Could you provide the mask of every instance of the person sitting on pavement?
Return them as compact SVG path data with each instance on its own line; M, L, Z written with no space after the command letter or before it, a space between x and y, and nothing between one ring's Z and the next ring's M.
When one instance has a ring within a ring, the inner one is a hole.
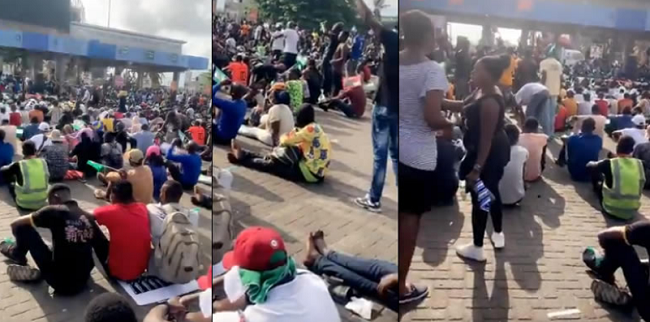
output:
M575 98L575 94L572 90L568 90L570 91L567 91L567 97L562 101L562 105L567 109L567 113L568 117L574 116L578 115L578 104Z
M568 170L572 180L577 181L587 182L591 180L591 175L587 168L588 162L598 161L600 152L603 146L603 138L594 133L596 123L593 118L588 118L581 121L581 132L562 139L565 143L560 151L556 164L561 167L568 163Z
M504 129L511 145L510 154L510 160L504 169L504 173L503 177L499 183L499 189L502 202L504 206L511 206L519 204L525 196L526 190L524 179L524 170L529 158L529 151L525 148L519 145L518 146L520 132L516 125L512 124L507 124Z
M36 117L32 117L30 120L30 124L28 125L23 129L22 140L25 141L29 139L33 136L42 132L39 130L40 124Z
M545 166L545 158L548 139L547 135L542 133L538 133L539 125L538 121L534 118L529 118L524 122L523 132L519 137L519 145L527 149L529 153L529 162L526 163L526 168L524 173L524 177L527 182L532 182L540 179Z
M589 115L593 114L592 111L592 107L594 104L591 100L591 96L588 92L583 95L584 100L579 103L578 104L578 116Z
M30 138L29 137L28 141L33 141L37 149L37 153L41 153L39 152L44 148L48 146L52 145L52 142L48 136L51 130L49 124L43 122L39 126L39 133L34 135Z
M329 109L335 109L341 111L349 118L361 118L365 112L366 106L366 95L363 89L363 83L369 81L370 76L360 72L359 77L362 77L363 82L348 87L343 90L336 96L330 99L320 103L317 105L326 111Z
M133 149L126 153L131 169L120 169L117 171L109 171L106 175L99 173L97 177L100 182L107 185L106 192L98 188L95 192L95 196L100 199L105 199L110 200L110 196L115 182L122 180L126 180L132 184L134 193L133 197L136 202L147 204L152 201L154 187L153 176L151 169L144 165L144 154L138 149Z
M460 162L464 156L465 151L460 142L452 139L451 129L443 130L444 135L436 138L438 154L437 157L437 165L434 171L434 176L437 183L433 188L431 197L433 206L447 206L452 205L459 186L458 170Z
M593 133L604 139L605 133L605 129L607 121L607 117L600 115L600 108L598 105L594 104L591 109L592 113L591 115L584 115L576 116L572 119L576 121L573 125L573 133L576 134L582 129L582 122L590 117L594 121L595 125L595 129L594 129Z
M304 83L301 77L300 71L296 68L291 68L288 72L288 79L285 83L286 87L286 91L289 93L290 99L290 106L291 110L295 113L299 110L303 102L305 94L305 88Z
M108 167L115 169L121 169L123 166L123 153L122 146L115 141L115 134L111 132L106 132L104 135L104 142L101 146L101 153L102 163Z
M227 272L224 276L224 285L234 286L226 289L227 298L213 304L213 321L241 321L326 322L341 322L340 316L324 281L316 275L306 270L297 269L294 259L288 255L281 234L270 228L254 226L242 231L236 238L233 250L225 254L222 263Z
M187 131L194 142L198 144L199 146L203 146L205 145L206 133L205 129L202 125L202 121L200 120L193 120L192 125Z
M358 297L362 296L380 300L383 305L398 313L399 307L397 268L395 264L381 260L356 257L351 256L328 249L324 239L324 232L319 230L309 234L306 252L303 264L311 271L320 276L324 275L342 280L345 285L350 287L345 294L341 294L346 300L350 300L352 296ZM428 293L428 287L420 287L412 296L420 298L426 297ZM409 299L413 302L418 299Z
M181 183L186 190L192 190L197 183L201 173L202 161L199 152L199 147L195 142L191 141L186 144L185 149L187 153L183 154L175 154L174 149L181 146L181 139L175 139L172 143L166 154L167 162L166 166L173 179Z
M8 165L12 163L15 151L13 146L5 141L6 134L4 130L0 129L0 168ZM0 175L0 184L5 182L4 178Z
M144 203L135 202L133 185L128 181L122 180L114 183L110 197L111 204L99 207L94 210L93 214L98 224L106 227L110 235L110 242L103 234L97 234L93 247L98 258L108 276L127 281L137 279L147 269L151 250L151 238L148 211Z
M609 117L610 123L605 126L605 132L611 137L613 132L616 131L627 128L634 128L635 124L631 121L633 117L632 110L633 109L627 108L623 110L621 115L614 115Z
M141 124L140 131L135 133L136 134L131 135L131 138L135 139L135 143L136 147L144 153L146 153L148 148L154 144L155 134L149 131L149 124Z
M5 133L5 137L4 141L12 146L15 154L18 151L20 146L18 144L17 127L13 125L7 123L6 120L3 120L0 129L4 131Z
M153 198L158 202L160 198L161 189L163 185L167 180L167 170L165 162L163 158L159 146L154 145L147 148L145 159L145 163L151 170L153 178Z
M254 138L262 142L267 145L275 147L279 144L281 136L290 132L294 129L295 125L293 113L289 107L290 101L289 94L285 91L273 91L271 101L273 105L266 114L261 116L259 127L250 127L243 124L239 130L239 134L243 136Z
M246 103L243 99L247 91L246 88L238 84L232 85L230 93L232 100L220 98L218 96L221 86L231 85L231 80L225 80L213 87L213 104L220 112L216 123L213 127L212 139L213 143L223 145L230 144L232 140L236 137L240 127L243 124L247 109Z
M602 207L602 211L611 217L625 220L630 219L636 214L641 204L640 200L642 191L645 183L645 173L642 161L632 157L635 143L634 138L627 136L623 136L618 142L616 150L616 154L615 158L602 160L597 162L593 161L587 163L587 167L591 169L592 179L592 185Z
M51 182L58 182L63 180L67 172L70 168L68 153L68 147L59 130L53 130L50 135L50 139L52 144L43 148L39 155L44 158L47 164Z
M130 322L138 322L138 319L128 299L119 293L114 293L108 292L99 295L91 300L84 312L84 322L107 322L111 321ZM144 322L161 322L165 320L149 320L145 318Z
M619 140L619 138L624 136L628 136L633 138L635 142L635 147L640 144L647 143L649 138L646 135L646 121L645 117L641 114L636 114L632 119L632 123L636 126L633 128L627 128L616 131L612 133L612 137L615 142Z
M79 207L78 203L73 198L69 187L62 184L54 184L48 192L48 205L29 215L15 219L10 225L14 239L6 239L0 243L0 252L14 263L7 266L7 274L12 281L30 282L44 279L57 293L67 295L77 294L85 288L90 277L90 273L94 267L92 252L92 244L95 234L100 232L92 217ZM46 228L50 230L52 237L52 248L47 246L36 228ZM30 267L27 263L26 253L31 254L37 268Z
M9 193L19 208L27 210L36 210L45 206L47 198L47 191L49 187L49 174L47 164L44 159L37 157L36 152L36 148L33 142L29 141L23 143L22 151L23 151L23 159L0 168L0 172L3 176L4 182L8 184Z
M650 307L648 303L650 299L650 286L648 285L649 271L647 262L641 262L634 246L642 247L650 252L650 221L642 220L628 225L610 227L600 232L597 236L599 245L603 249L603 253L591 247L586 250L583 256L583 260L595 278L591 287L596 299L601 302L622 307L628 307L631 303L635 306L640 317L645 321L650 321ZM619 268L623 271L623 275L630 293L617 286L614 274Z
M278 176L291 181L314 183L322 182L326 175L331 159L331 147L329 139L320 125L315 122L315 115L313 107L309 104L304 104L297 114L295 129L281 137L280 146L275 148L268 155L262 155L240 148L234 140L231 146L231 151L227 157L231 163L239 165Z
M194 227L198 227L198 214L192 212L180 205L180 201L184 192L182 185L178 182L173 180L167 180L161 188L160 203L148 204L147 208L149 216L150 229L152 237L152 241L155 246L163 233L164 227L163 222L166 216L176 212L180 212L186 215Z
M642 161L644 165L644 171L646 175L646 180L644 190L650 190L650 142L639 144L634 147L633 157ZM650 126L647 127L646 132L647 137L650 137Z
M70 153L70 156L77 161L77 169L83 173L85 178L89 178L95 176L97 170L86 163L89 161L93 161L101 164L101 146L99 142L92 140L92 130L88 129L80 130L80 141Z

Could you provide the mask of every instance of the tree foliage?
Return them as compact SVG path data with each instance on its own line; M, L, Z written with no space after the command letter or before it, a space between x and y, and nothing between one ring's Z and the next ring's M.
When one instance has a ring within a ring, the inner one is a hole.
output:
M325 22L329 26L337 22L343 22L347 26L358 25L353 0L256 0L259 8L259 12L262 19L274 22L284 22L293 21L298 23L300 28L311 29L320 29L320 22Z

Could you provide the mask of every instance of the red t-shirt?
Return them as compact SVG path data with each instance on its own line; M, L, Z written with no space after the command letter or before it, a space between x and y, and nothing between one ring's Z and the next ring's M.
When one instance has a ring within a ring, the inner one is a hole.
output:
M609 101L599 99L594 102L598 105L599 109L599 113L603 116L608 117L609 113Z
M149 258L151 251L151 238L148 212L145 205L141 203L132 203L128 204L112 204L94 209L94 215L98 223L108 228L110 236L109 257L108 264L111 276L124 280L132 280L137 278L147 269Z
M22 122L21 118L21 114L18 112L13 112L11 113L10 114L10 122L9 120L10 125L19 126L20 126Z
M366 97L362 86L356 86L346 90L344 93L344 96L350 99L351 105L357 117L361 118L365 111L366 107Z
M555 131L564 131L566 128L566 120L568 117L568 113L566 108L562 105L560 105L559 108L558 112L555 118Z
M204 145L205 143L205 130L203 127L199 126L193 126L188 129L190 133L193 141L200 145Z

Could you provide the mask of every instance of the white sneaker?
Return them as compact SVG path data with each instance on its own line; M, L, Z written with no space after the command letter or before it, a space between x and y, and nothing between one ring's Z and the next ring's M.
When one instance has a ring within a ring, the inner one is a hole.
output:
M493 232L491 236L491 239L493 243L495 249L500 249L504 248L505 244L505 239L504 234L503 232L499 233Z
M463 258L474 260L480 262L485 262L486 260L483 249L482 247L478 247L471 243L470 244L462 245L457 247L456 250L457 255Z

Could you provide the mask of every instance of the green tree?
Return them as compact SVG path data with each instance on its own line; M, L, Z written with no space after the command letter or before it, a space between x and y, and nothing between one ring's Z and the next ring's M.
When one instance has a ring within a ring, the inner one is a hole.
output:
M261 18L269 20L273 22L284 22L293 21L298 23L300 28L311 29L320 29L320 23L325 22L328 27L337 22L343 22L348 27L355 25L359 25L355 12L354 2L351 0L256 0Z

